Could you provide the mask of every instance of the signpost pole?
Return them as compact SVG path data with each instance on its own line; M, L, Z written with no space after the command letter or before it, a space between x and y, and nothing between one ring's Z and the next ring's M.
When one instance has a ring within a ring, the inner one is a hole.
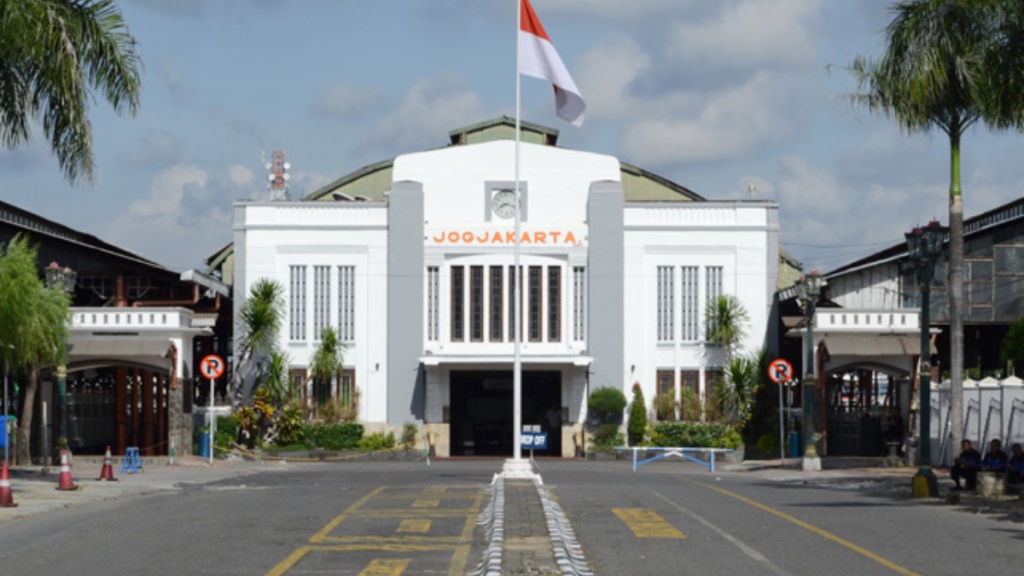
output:
M213 464L214 446L214 429L216 422L214 415L214 391L215 379L210 377L210 393L208 417L209 419L209 437L208 441L209 451L209 461L211 465Z
M780 441L780 463L784 465L785 463L785 451L786 447L785 438L785 423L784 419L785 415L784 394L785 382L781 383L778 383L779 391L779 419Z

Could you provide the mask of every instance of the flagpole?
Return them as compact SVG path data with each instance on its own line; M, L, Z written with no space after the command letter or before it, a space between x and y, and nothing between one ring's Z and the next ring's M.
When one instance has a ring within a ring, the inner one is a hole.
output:
M516 30L516 102L515 125L514 170L514 188L516 205L514 223L514 268L513 304L512 308L514 317L512 321L515 327L513 373L513 431L514 449L513 460L518 463L521 459L522 399L522 372L520 344L522 340L521 301L522 271L520 265L520 231L521 219L520 210L522 205L520 187L521 101L521 86L519 37L522 26L522 0L516 0L517 25Z

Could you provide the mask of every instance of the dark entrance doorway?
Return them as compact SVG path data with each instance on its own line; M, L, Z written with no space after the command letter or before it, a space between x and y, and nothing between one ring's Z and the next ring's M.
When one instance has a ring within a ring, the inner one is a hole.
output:
M450 377L451 417L451 455L456 456L510 456L513 450L513 375L511 371L453 371ZM548 435L548 449L534 454L561 456L561 373L557 371L523 371L523 425L539 424ZM559 428L552 431L547 414L553 409L557 410Z

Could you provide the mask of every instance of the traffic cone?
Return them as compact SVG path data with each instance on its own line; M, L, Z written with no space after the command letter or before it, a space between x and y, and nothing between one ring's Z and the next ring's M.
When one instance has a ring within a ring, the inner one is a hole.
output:
M0 507L15 507L19 505L14 502L9 476L8 466L6 460L2 462L2 468L0 468Z
M75 485L72 478L66 450L61 450L61 469L59 479L59 484L56 489L58 490L71 491L80 489Z
M109 445L106 450L104 461L101 471L101 474L97 481L117 481L118 479L114 477L112 467L112 458Z

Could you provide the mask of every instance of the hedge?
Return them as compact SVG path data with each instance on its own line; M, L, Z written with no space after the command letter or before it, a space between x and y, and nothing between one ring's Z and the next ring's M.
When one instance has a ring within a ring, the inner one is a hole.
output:
M303 425L303 438L305 442L314 447L319 447L329 450L342 450L357 449L364 433L364 428L362 424L354 423L341 423L332 425L324 424Z
M682 447L721 448L736 449L742 442L740 434L730 427L717 424L712 424L685 422L676 422L672 423L658 423L654 425L651 441L657 447Z

